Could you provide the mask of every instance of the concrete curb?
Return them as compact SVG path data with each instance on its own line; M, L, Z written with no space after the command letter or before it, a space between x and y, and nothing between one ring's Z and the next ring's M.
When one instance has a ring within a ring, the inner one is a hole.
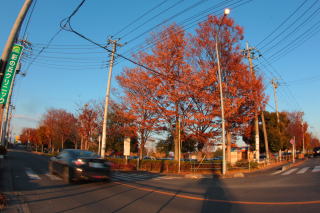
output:
M305 159L302 160L298 162L292 163L292 162L288 164L281 167L281 171L285 171L289 169L290 168L295 167L293 166L297 166L301 164L307 160Z

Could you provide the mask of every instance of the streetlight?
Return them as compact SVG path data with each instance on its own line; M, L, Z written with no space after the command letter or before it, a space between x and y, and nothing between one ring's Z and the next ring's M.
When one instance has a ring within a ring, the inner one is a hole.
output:
M219 83L220 99L221 109L222 135L222 149L223 153L222 164L222 174L225 175L226 171L226 160L225 145L226 147L225 140L225 128L224 109L224 104L223 95L222 84L221 71L219 54L218 45L218 36L223 19L229 14L230 14L230 9L226 8L224 11L224 14L218 26L218 31L216 32L215 45L216 55L217 59L218 73Z

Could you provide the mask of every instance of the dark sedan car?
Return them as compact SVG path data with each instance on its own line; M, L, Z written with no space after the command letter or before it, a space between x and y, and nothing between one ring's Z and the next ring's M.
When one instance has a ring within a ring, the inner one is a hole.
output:
M56 156L51 158L49 162L49 172L52 174L56 174L62 177L67 184L73 181L81 179L90 180L110 180L111 172L111 163L106 160L102 159L96 154L90 151L71 149L65 149Z
M320 147L315 147L313 151L313 156L315 157L320 156Z

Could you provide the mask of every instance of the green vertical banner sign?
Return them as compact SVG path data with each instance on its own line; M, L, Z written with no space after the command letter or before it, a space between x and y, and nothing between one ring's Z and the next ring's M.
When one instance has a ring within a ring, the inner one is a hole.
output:
M10 91L13 77L15 73L17 65L18 65L20 57L22 52L23 46L16 44L15 44L9 57L4 74L2 83L1 87L0 96L0 104L4 104L5 105L7 103L8 95Z

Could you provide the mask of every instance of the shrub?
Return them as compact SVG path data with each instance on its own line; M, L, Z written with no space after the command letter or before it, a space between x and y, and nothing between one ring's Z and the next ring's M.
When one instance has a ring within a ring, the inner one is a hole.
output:
M237 162L236 162L235 166L239 168L249 168L249 164L247 160L241 160ZM251 169L258 168L258 163L255 161L250 161L250 167Z
M6 155L7 151L5 147L1 145L0 148L0 155Z

